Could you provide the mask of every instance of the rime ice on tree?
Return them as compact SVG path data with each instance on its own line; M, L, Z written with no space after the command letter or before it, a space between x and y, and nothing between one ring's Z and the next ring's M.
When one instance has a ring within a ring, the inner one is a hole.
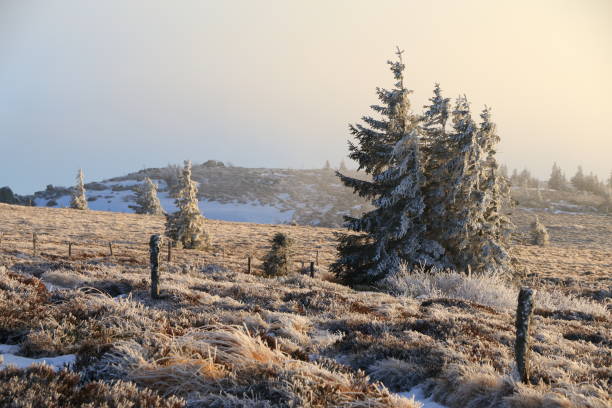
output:
M347 282L356 283L372 282L400 270L403 264L413 265L417 264L436 265L441 248L437 243L425 240L422 219L424 204L421 188L424 180L419 142L418 118L410 112L410 104L408 96L412 91L406 89L403 83L404 66L398 49L398 61L389 63L396 82L393 90L377 89L378 97L382 104L371 108L383 116L382 121L369 117L363 117L364 124L350 125L350 130L358 142L358 146L349 142L350 158L358 162L359 168L371 176L371 180L362 180L338 174L342 182L363 197L370 198L376 209L363 214L361 218L345 217L347 228L363 234L359 235L341 234L338 249L340 258L332 267L335 273Z
M342 182L363 197L371 199L375 209L358 218L345 217L347 228L362 234L339 234L339 260L332 265L332 270L347 283L370 283L395 272L402 266L410 268L415 266L479 270L506 269L509 265L507 246L511 224L502 213L502 206L509 202L509 184L501 173L495 158L495 146L499 141L487 107L481 114L482 122L478 126L472 118L468 101L464 96L457 98L454 110L449 114L449 99L442 96L440 86L436 84L433 95L422 116L411 114L408 98L409 91L403 85L403 65L399 51L399 62L389 62L397 82L393 90L376 89L382 104L371 108L383 116L382 120L364 116L364 124L350 125L350 131L358 143L349 142L350 156L370 178L366 180L352 178L339 173ZM451 128L447 130L448 118L452 119Z
M76 179L76 184L74 188L72 199L69 207L73 209L86 210L88 207L85 192L84 181L84 177L82 169L79 169Z
M166 235L173 240L174 245L181 246L188 249L202 249L208 247L210 243L210 237L205 227L204 219L199 210L197 194L197 186L191 177L191 161L185 161L184 166L179 182L179 187L175 201L178 211L167 217L166 228Z
M136 205L129 207L134 209L137 214L162 215L164 214L164 212L157 194L157 187L149 177L146 177L144 182L136 192L136 197L135 201Z

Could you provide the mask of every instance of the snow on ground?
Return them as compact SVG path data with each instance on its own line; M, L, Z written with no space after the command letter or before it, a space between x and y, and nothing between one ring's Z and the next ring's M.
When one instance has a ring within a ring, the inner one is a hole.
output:
M435 402L430 398L426 398L422 387L417 385L407 392L403 392L398 394L400 396L409 399L413 399L413 400L422 404L422 408L447 408L446 406L439 404Z
M74 354L52 357L44 357L36 359L14 355L19 351L20 347L16 345L10 345L0 344L0 369L9 365L13 365L19 368L25 368L36 363L45 363L51 366L55 369L60 369L66 365L74 364L76 357Z

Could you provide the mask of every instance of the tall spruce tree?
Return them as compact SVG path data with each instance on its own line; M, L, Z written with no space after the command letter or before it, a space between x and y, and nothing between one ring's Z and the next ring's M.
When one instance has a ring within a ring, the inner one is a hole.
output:
M427 237L435 241L440 237L445 229L445 221L447 210L446 205L447 185L449 176L447 164L451 157L451 152L448 148L449 136L446 128L450 113L450 98L443 98L440 85L436 83L434 88L433 95L430 99L430 104L424 106L425 111L421 119L422 133L422 145L424 169L427 175L425 184L423 188L425 204L425 218L427 222ZM444 262L448 266L448 258Z
M421 219L425 208L421 188L424 181L419 143L418 117L411 113L408 95L412 92L405 87L403 81L404 65L398 48L398 61L389 63L396 82L392 90L376 88L381 105L375 105L371 108L382 115L381 121L368 116L361 118L366 125L356 124L349 127L358 144L349 143L350 157L358 163L359 168L371 176L370 180L357 179L337 173L342 182L363 197L371 199L375 209L358 218L346 216L345 224L350 230L362 233L358 235L340 234L338 247L339 259L330 268L346 283L370 283L401 270L402 264L413 266L417 264L431 265L437 262L440 246L424 239L425 228Z
M469 104L465 96L459 96L456 101L455 107L452 113L452 131L448 138L447 144L451 157L444 165L447 185L446 194L442 203L446 212L443 222L445 228L440 239L447 252L452 264L459 270L465 270L476 263L475 255L471 249L473 245L473 236L481 230L485 203L485 197L480 189L481 173L481 164L483 160L483 150L478 135L478 128L471 115Z
M475 270L508 270L510 263L510 257L507 249L509 245L510 234L513 226L509 219L503 214L503 207L510 204L510 188L509 183L502 173L495 157L496 147L500 140L496 132L496 126L491 120L490 108L485 107L480 116L482 120L479 127L478 138L483 154L479 167L480 177L478 188L483 201L476 202L480 205L477 215L483 217L479 220L480 228L472 236L472 243L470 247L473 261L470 267Z
M84 181L84 177L82 169L79 170L76 177L76 183L73 192L73 194L70 205L70 208L75 209L84 210L88 209L88 206L85 191Z
M164 212L157 194L157 185L148 177L146 177L142 185L137 189L136 194L135 205L129 207L133 209L138 214L163 215Z
M200 214L197 195L198 191L196 183L192 179L192 167L190 161L185 161L183 170L178 181L179 188L175 200L175 204L178 209L177 212L167 217L166 228L166 235L173 240L174 246L181 246L187 249L206 249L210 244L210 237L205 227L204 217Z

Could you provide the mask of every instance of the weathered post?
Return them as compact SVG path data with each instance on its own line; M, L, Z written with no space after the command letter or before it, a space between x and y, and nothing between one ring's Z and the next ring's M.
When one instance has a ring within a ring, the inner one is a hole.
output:
M68 242L68 257L71 258L72 256L72 242Z
M0 249L2 245L2 241L4 233L4 232L0 232Z
M530 373L530 363L529 359L530 347L530 330L532 315L534 307L534 303L533 299L536 291L530 288L522 287L519 292L515 326L516 326L515 357L517 369L520 378L523 383L529 383Z
M310 277L313 278L315 277L315 264L312 260L310 263Z
M162 246L162 242L161 238L159 234L155 234L150 237L150 241L149 245L150 253L151 280L151 297L155 299L159 298L159 271L160 251Z
M37 254L37 233L35 232L32 233L33 252L33 256L36 256Z
M250 254L247 258L247 274L251 274L251 257Z
M316 266L319 266L319 250L316 250Z
M168 240L167 255L167 262L170 263L172 259L172 242L169 238Z
M113 256L113 251L112 242L108 242L108 244L110 256Z

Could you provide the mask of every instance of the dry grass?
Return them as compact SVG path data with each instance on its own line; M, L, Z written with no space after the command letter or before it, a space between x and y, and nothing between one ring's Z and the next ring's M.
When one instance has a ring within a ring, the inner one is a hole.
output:
M609 277L612 230L607 217L540 215L551 234L551 246L544 248L517 243L513 249L520 265L530 267L523 282L538 287L541 300L534 318L534 385L517 384L513 379L513 311L516 286L496 278L450 274L440 277L415 274L395 283L394 296L378 292L361 292L326 281L300 275L272 278L244 274L247 252L261 257L268 251L270 238L278 231L289 232L294 239L297 258L313 259L318 248L321 271L333 260L333 230L304 227L261 225L208 221L216 238L212 252L175 251L175 262L162 265L162 299L154 302L148 297L147 235L159 232L163 221L155 217L0 205L0 221L6 236L0 254L0 302L0 343L20 344L22 355L35 356L77 353L76 369L84 383L123 381L124 386L166 403L183 400L187 406L242 407L336 406L341 407L413 407L412 402L391 395L423 382L436 399L452 407L521 407L610 406L612 324L609 314ZM35 227L39 232L42 255L32 256L28 234ZM532 215L518 212L514 220L527 234ZM77 242L74 259L67 259L66 239ZM28 384L27 370L13 370L11 375ZM104 241L115 240L115 257L108 256ZM588 263L591 275L583 270Z

